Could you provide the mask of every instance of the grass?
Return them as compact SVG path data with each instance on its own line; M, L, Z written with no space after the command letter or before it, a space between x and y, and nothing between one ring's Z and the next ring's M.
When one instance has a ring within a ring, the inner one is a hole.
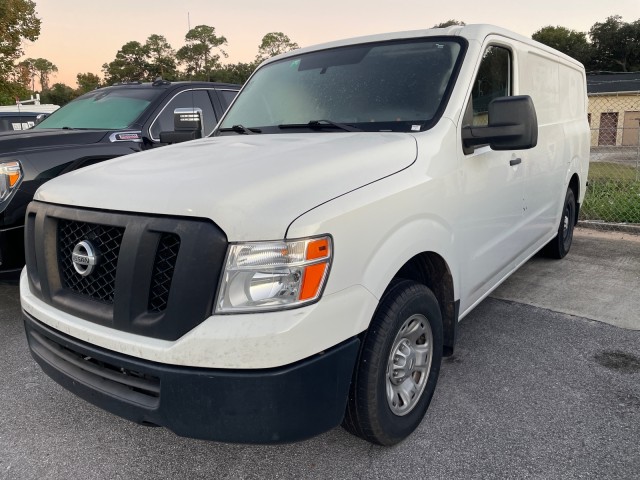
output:
M597 220L616 223L640 223L640 172L634 166L605 162L591 162L589 172L589 183L584 202L581 208L581 220Z

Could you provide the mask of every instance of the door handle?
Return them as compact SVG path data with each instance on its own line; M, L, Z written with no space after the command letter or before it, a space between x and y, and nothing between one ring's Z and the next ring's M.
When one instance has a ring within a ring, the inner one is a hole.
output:
M519 164L523 161L522 160L521 158L517 158L510 160L510 166L514 166Z

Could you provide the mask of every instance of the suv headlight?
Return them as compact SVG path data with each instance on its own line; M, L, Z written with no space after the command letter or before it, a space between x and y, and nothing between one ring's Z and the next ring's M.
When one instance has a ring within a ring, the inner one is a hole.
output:
M19 161L11 161L9 162L0 162L0 202L6 200L12 192L15 189L22 178L22 170Z
M324 236L290 241L251 242L229 245L223 276L217 298L215 313L232 313L276 310L296 307L312 303L320 297L328 275L332 257L332 241L330 236Z

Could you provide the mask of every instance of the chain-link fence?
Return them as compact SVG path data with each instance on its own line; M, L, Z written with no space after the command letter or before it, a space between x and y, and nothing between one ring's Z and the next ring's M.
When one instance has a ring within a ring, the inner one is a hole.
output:
M583 225L609 229L623 229L640 234L640 91L590 95L588 117L591 130L591 150L587 192L580 214L580 220Z

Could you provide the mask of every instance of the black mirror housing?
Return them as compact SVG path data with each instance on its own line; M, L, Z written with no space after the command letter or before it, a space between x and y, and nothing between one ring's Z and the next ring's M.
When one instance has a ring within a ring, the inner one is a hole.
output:
M488 109L488 118L489 126L483 127L463 126L462 131L462 139L465 150L471 149L475 146L489 144L492 150L520 150L533 148L537 145L538 131L537 115L531 97L527 95L520 96L500 97L490 102Z
M201 108L176 108L174 111L174 131L160 132L159 137L161 143L172 144L202 138L202 119L203 117Z
M159 137L160 143L166 144L170 144L179 143L196 139L201 138L199 131L191 130L193 131L176 131L160 132Z

